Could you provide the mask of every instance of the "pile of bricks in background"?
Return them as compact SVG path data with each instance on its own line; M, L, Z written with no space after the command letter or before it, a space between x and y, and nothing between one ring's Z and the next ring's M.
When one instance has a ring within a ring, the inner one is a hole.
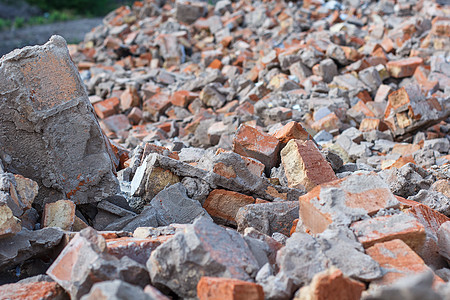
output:
M171 298L240 299L448 299L450 274L450 5L442 0L402 1L238 1L222 0L216 3L154 0L134 3L132 7L121 7L106 16L102 25L93 29L79 45L67 45L62 37L53 36L47 44L17 50L0 58L0 284L0 299L166 299Z

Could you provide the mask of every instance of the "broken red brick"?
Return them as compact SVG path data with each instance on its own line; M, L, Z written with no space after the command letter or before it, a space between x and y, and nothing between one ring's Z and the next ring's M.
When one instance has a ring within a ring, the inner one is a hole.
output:
M361 294L365 289L365 284L362 283L347 277L343 275L342 271L333 267L332 268L314 275L312 282L307 286L300 289L298 293L298 299L323 300L333 299L338 300L357 300L361 298Z
M396 61L391 61L387 63L387 68L391 76L396 78L400 78L412 76L418 66L423 64L423 59L418 57L412 57L408 58Z
M363 220L353 223L351 227L359 241L366 248L370 247L377 243L388 241L396 239L400 239L413 249L417 250L423 245L426 235L424 226L415 219L404 214L397 215L382 216Z
M247 125L241 125L238 129L235 137L233 141L233 151L241 155L257 159L266 166L266 171L277 165L280 142L274 137Z
M132 107L138 107L140 104L140 98L135 87L130 86L121 94L120 99L120 105L122 109L122 110L126 110Z
M99 118L103 119L110 116L115 114L118 113L118 110L120 103L119 99L117 97L114 97L110 98L94 104L94 109L96 113Z
M0 299L17 300L23 299L32 300L40 300L44 299L47 300L68 299L69 297L61 286L60 286L55 282L37 281L39 282L23 283L16 283L1 285L0 288Z
M339 119L333 111L332 113L318 120L311 124L311 128L316 131L318 132L322 130L329 131L327 132L332 132L337 130L341 127L341 123Z
M391 192L388 186L374 173L366 174L354 174L342 179L337 180L317 186L305 195L299 197L300 206L299 211L300 218L303 226L308 232L315 234L323 232L334 220L348 219L347 214L352 215L352 218L361 218L366 215L373 215L383 208L398 207L398 201ZM346 210L342 209L346 206Z
M401 279L411 275L429 271L429 272L433 272L416 253L401 240L397 239L377 244L367 249L366 248L366 253L379 263L382 268L386 271L382 278L372 281L372 284L379 285L390 285ZM445 282L435 274L434 279L434 284Z
M308 191L320 184L338 179L330 165L317 148L314 142L310 140L305 141L297 140L290 140L281 152L281 158L284 169L289 185L289 187L298 188L304 187Z
M218 221L222 223L228 224L232 224L236 225L236 221L235 218L237 213L240 208L246 205L255 203L255 198L235 192L219 189L215 189L209 194L208 198L204 202L203 206L210 215Z
M145 265L150 256L151 252L164 242L174 236L172 234L167 236L161 236L153 238L145 238L145 239L129 237L124 237L106 240L107 252L112 255L120 259L125 256L126 256L140 263Z
M262 286L254 283L235 279L228 278L204 277L199 280L197 287L197 295L200 300L264 300L264 292Z
M306 131L300 123L293 121L291 121L280 129L276 131L274 135L281 143L286 144L292 139L303 140L312 140L312 136Z

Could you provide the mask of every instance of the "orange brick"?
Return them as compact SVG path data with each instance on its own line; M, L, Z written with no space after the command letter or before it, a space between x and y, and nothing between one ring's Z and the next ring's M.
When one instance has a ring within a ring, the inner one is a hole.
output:
M209 65L208 67L214 69L220 69L218 70L222 69L223 65L221 61L218 59L214 59Z
M311 140L304 141L298 140L290 140L281 152L281 156L282 162L289 186L293 188L300 188L304 187L308 192L317 185L337 179L336 175L330 165Z
M276 131L274 135L281 143L285 144L289 142L289 140L293 139L302 140L313 140L312 136L306 131L300 123L293 121L291 121L285 125L280 129Z
M149 112L151 115L156 116L160 113L163 113L170 105L171 104L169 95L161 92L156 94L144 102L143 110Z
M297 299L322 300L334 299L335 300L359 300L363 291L365 290L365 284L362 283L347 277L343 275L342 271L334 267L314 275L312 282L307 286L300 289L298 293L299 295Z
M374 102L385 102L387 99L392 90L390 86L382 84L383 85L380 85L375 96Z
M418 57L412 57L408 58L396 61L391 61L387 63L387 68L392 77L399 78L408 77L413 75L417 67L423 64L423 59Z
M341 123L339 119L333 111L332 113L311 124L311 128L316 131L318 132L322 130L325 130L329 132L337 130L341 127Z
M417 151L421 149L421 146L417 144L403 144L397 143L399 144L395 144L391 152L391 153L395 154L399 154L403 156L408 156L412 155Z
M127 116L129 120L132 125L136 125L139 124L143 117L143 113L141 109L137 107L133 107Z
M396 197L400 202L404 211L414 216L418 221L424 225L426 230L428 230L436 234L442 224L450 220L450 218L436 211L425 205L412 200L408 200L398 196Z
M145 143L144 150L142 156L143 160L148 155L151 153L156 153L178 160L179 158L178 154L179 153L170 151L168 148L161 146L156 145L151 143Z
M400 214L396 215L391 215L362 220L352 224L351 227L359 241L366 248L370 247L377 243L384 242L396 239L400 239L410 247L415 250L423 246L426 236L425 229L423 225L414 218L404 214Z
M411 163L416 164L416 163L411 155L407 155L409 156L402 156L396 160L395 161L391 160L386 160L382 162L381 167L382 170L387 169L396 168L400 168L405 165L409 163Z
M42 282L20 283L21 282L16 283L1 285L0 288L0 299L21 300L21 299L34 300L38 300L45 299L49 300L54 299L69 299L69 297L61 286L59 286L56 282L52 282L40 281Z
M334 220L345 220L350 218L345 214L351 214L353 219L377 213L380 209L385 208L398 207L398 201L391 192L388 186L374 173L368 173L364 174L354 174L345 178L322 184L313 189L305 195L299 197L300 208L299 209L299 215L304 228L309 232L315 234L323 232ZM342 210L342 207L346 207L347 211Z
M362 132L366 132L374 130L383 131L384 131L388 129L387 125L385 123L378 119L372 118L366 118L361 121L359 129Z
M388 53L392 52L394 49L394 45L393 41L389 38L385 38L382 42L381 45L384 50Z
M200 300L264 300L264 292L262 286L251 282L228 278L223 278L207 277L203 276L197 284L197 295Z
M171 103L176 106L185 107L187 107L194 99L198 97L198 95L199 94L184 90L180 90L182 91L177 91L173 93L170 99Z
M373 284L378 285L390 285L403 278L416 274L429 271L429 272L433 272L416 253L401 240L397 239L394 240L376 244L370 248L366 249L366 253L379 263L381 267L386 271L382 278L372 281ZM435 284L445 282L435 274L434 279Z
M411 102L419 102L421 97L420 90L416 89L412 87L403 87L389 94L388 99L388 104L385 110L385 119L389 117L392 113L403 107L407 107Z
M277 165L280 146L280 142L274 137L249 126L242 124L238 129L235 137L233 141L233 151L241 155L250 157L258 160L266 166L266 171L270 171L271 168Z
M246 205L255 203L255 199L249 196L235 192L221 189L215 189L209 194L208 198L204 202L203 206L206 210L215 220L224 224L229 224L236 225L236 221L235 218L237 213L240 208Z
M120 99L120 105L122 109L122 110L126 110L132 107L138 107L140 104L140 98L135 87L129 87L121 94Z
M290 231L290 235L291 235L295 232L296 232L297 225L299 221L299 219L295 219L293 222L293 224Z
M361 100L357 102L351 109L358 112L363 113L366 117L370 117L374 118L375 116L375 115L362 100Z
M117 97L113 97L111 98L110 98L94 104L94 109L97 115L100 119L103 119L115 114L118 113L118 110L120 103L119 99Z
M372 98L367 90L364 90L360 91L357 95L356 93L356 97L365 103L372 101Z

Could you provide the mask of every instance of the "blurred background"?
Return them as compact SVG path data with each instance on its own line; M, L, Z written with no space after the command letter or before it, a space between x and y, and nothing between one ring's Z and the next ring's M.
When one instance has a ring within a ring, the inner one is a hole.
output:
M64 36L68 43L77 43L83 40L85 34L102 22L102 18L109 12L122 5L132 4L133 1L125 0L0 0L0 56L5 54L16 48L20 48L29 45L42 44L48 41L49 37L54 34L58 34Z

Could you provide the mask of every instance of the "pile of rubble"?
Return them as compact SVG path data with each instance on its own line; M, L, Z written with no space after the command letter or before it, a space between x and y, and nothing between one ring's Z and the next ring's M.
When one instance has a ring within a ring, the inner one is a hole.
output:
M0 271L0 299L293 299L450 299L450 258L450 4L440 0L402 1L385 0L303 1L220 1L216 3L152 0L113 10L79 45L67 45L63 37L53 36L47 44L13 51L0 59Z

